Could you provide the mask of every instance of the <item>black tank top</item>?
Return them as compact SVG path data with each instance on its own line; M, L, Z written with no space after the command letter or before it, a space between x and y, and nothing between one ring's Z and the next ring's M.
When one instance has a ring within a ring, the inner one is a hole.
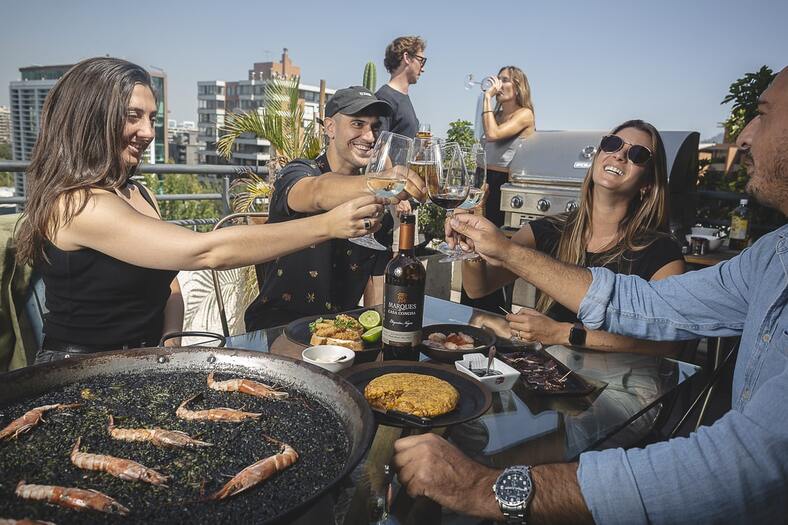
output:
M135 344L142 341L156 345L162 334L165 306L170 294L170 285L178 272L145 268L126 263L91 248L65 252L46 240L45 252L50 262L41 261L36 264L36 269L42 276L45 286L46 307L50 311L44 315L43 330L46 336L76 345L100 345L110 349L120 348L125 344ZM137 186L143 197L155 210L155 205L145 189Z

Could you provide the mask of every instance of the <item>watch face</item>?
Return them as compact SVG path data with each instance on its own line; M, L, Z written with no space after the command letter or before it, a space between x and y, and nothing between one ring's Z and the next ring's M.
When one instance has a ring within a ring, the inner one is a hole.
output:
M522 472L512 471L504 474L499 480L495 488L495 492L499 500L506 505L511 506L522 505L527 501L532 488L530 478Z

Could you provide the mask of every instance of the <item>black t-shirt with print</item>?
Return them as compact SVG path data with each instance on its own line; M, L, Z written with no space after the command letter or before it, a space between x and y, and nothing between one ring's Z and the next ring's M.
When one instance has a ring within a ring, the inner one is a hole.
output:
M626 252L620 260L615 261L603 266L614 272L623 274L636 275L646 280L650 280L657 271L670 262L683 259L680 245L669 236L657 234L652 242L645 249L635 252ZM555 257L560 239L561 232L559 224L550 219L539 219L528 223L531 227L535 238L537 250ZM578 322L576 315L559 303L554 303L546 314L550 317L560 322ZM600 254L586 252L586 267L602 266L593 262L599 258Z
M257 266L257 274L261 284L259 295L245 311L245 322L247 331L282 325L304 316L338 312L355 308L362 296L369 277L373 275L382 275L392 252L371 250L342 239L335 239L321 243ZM317 176L331 171L326 155L322 155L315 160L295 160L284 167L275 181L269 209L269 223L277 223L318 214L294 212L287 204L288 196L293 186L304 177Z
M419 122L409 96L400 92L385 84L376 93L376 97L387 102L392 106L393 110L391 115L387 117L381 117L382 126L382 130L390 131L410 138L414 138L419 128Z

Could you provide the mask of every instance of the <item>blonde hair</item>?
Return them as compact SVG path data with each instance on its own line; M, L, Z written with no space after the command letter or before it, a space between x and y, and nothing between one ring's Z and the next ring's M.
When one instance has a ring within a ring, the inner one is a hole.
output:
M581 199L578 209L574 212L559 215L547 218L559 229L560 237L555 258L563 262L583 266L605 266L614 262L630 264L624 273L630 273L633 260L627 257L627 253L642 251L657 239L669 235L669 213L667 164L664 146L659 132L650 124L641 120L629 120L612 129L611 134L615 134L626 128L634 128L649 134L651 139L652 158L649 162L644 176L646 180L642 190L630 201L627 213L619 225L620 239L614 246L602 253L595 254L591 261L587 260L586 248L591 236L593 207L593 173L600 151L596 152L591 166L588 170L581 189ZM545 313L552 307L555 301L547 295L540 292L536 307L540 312Z

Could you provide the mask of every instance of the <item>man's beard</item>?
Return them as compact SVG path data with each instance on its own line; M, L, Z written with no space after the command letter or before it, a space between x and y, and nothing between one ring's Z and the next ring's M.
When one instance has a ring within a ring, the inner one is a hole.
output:
M760 204L777 209L788 215L788 209L788 153L781 151L777 152L766 165L762 161L757 167L749 150L742 160L748 171L749 179L745 188L746 192L756 198Z

